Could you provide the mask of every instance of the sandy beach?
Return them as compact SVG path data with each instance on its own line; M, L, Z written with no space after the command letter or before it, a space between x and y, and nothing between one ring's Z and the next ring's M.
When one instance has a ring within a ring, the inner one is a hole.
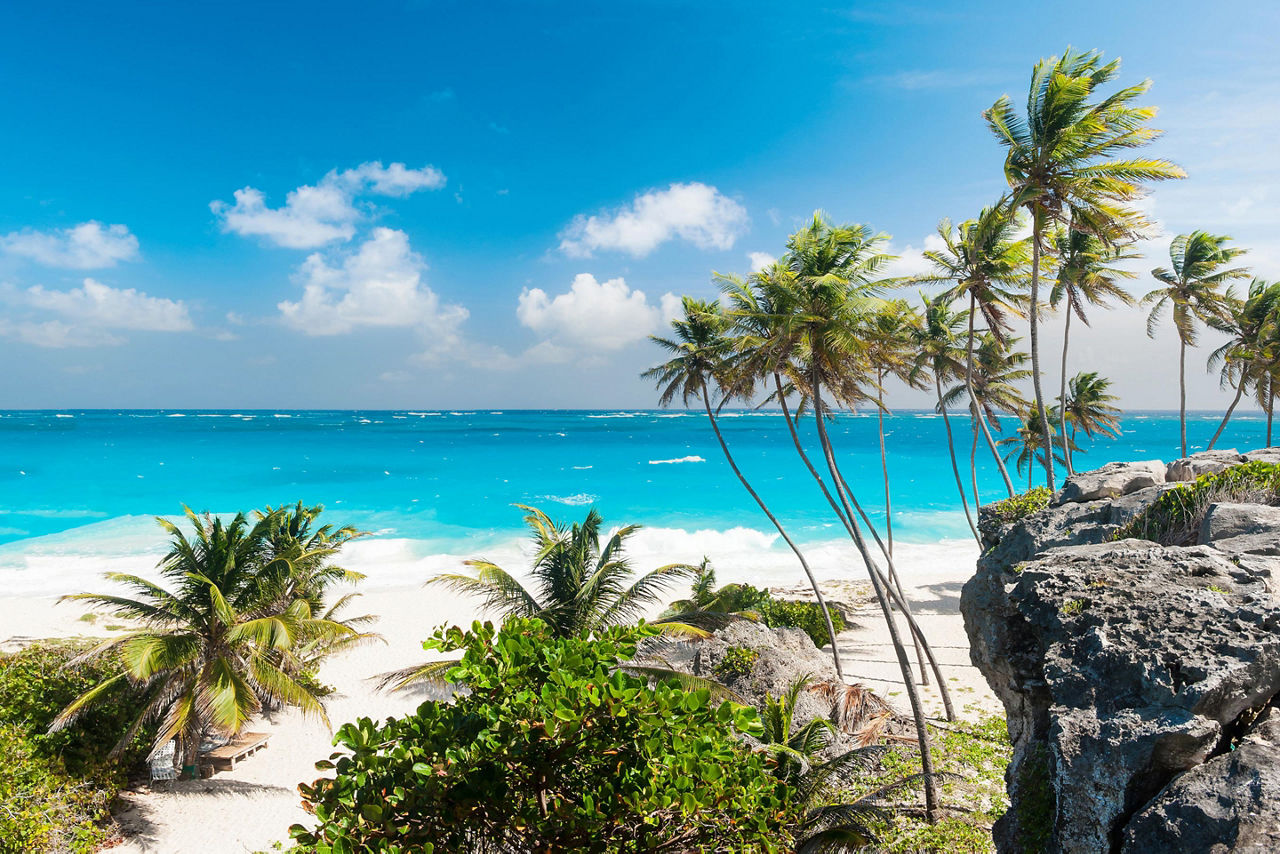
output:
M315 778L314 763L330 754L332 733L324 723L289 710L251 723L250 730L271 734L269 747L210 779L157 784L124 794L128 808L117 817L127 839L113 851L176 854L261 851L288 839L288 826L309 819L301 807L296 784ZM328 699L328 714L334 726L364 716L376 719L408 713L427 697L426 692L389 693L377 691L370 676L427 658L420 644L434 626L444 623L466 624L480 616L473 602L441 590L416 587L370 591L361 598L359 611L380 615L375 629L386 639L335 656L324 665L320 678L336 690ZM960 588L971 572L967 569L912 577L908 590L915 614L930 638L952 690L955 707L969 718L1000 707L976 669L969 664L967 643L958 609ZM850 612L855 625L839 637L848 680L868 684L900 708L906 708L902 682L875 602L857 598ZM64 636L110 636L113 619L101 616L89 623L81 619L86 611L76 603L57 604L54 598L0 598L1 650L35 639ZM942 715L936 687L923 688L931 712Z

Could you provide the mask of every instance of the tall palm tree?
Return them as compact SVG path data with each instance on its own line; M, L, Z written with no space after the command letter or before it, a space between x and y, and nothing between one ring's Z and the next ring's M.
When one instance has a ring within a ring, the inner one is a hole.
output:
M1242 303L1228 289L1227 300L1230 309L1222 317L1209 319L1209 325L1230 336L1228 341L1212 352L1208 360L1208 369L1220 366L1220 383L1222 387L1234 386L1237 392L1207 448L1211 450L1216 444L1244 393L1258 382L1264 383L1269 368L1280 353L1280 282L1270 283L1254 278Z
M1119 398L1109 393L1111 381L1095 372L1081 372L1071 378L1067 397L1060 415L1070 422L1071 428L1069 438L1064 432L1062 439L1063 456L1070 470L1070 460L1076 448L1075 444L1076 430L1081 429L1092 439L1096 433L1117 439L1120 434L1119 416L1122 410L1112 404Z
M172 521L157 519L171 537L170 550L158 565L164 586L131 574L109 573L106 578L132 591L134 597L86 593L62 598L84 601L141 624L140 629L102 643L80 660L115 654L122 664L119 673L74 700L54 721L53 729L63 728L96 703L109 701L115 686L126 681L141 687L147 700L119 745L125 746L145 723L159 722L152 754L172 739L178 739L185 766L194 768L202 738L210 731L234 736L263 705L290 705L327 720L315 687L298 678L297 651L302 643L355 637L359 632L341 621L314 614L307 597L280 598L299 561L297 554L276 554L271 542L282 521L280 511L264 514L253 524L241 513L229 522L184 508L193 532L191 539Z
M683 316L672 321L673 338L650 337L672 357L669 361L645 372L642 376L656 380L661 389L660 404L665 407L679 396L686 405L695 398L702 402L723 454L740 482L770 521L799 561L823 614L831 644L831 653L837 673L843 679L837 638L824 597L804 554L740 469L721 431L717 416L719 408L712 408L709 387L712 383L730 387L734 392L749 393L749 389L743 386L743 371L734 376L735 342L727 335L731 321L724 314L718 302L707 302L685 297L682 302Z
M1011 331L1010 316L1021 316L1020 308L1029 252L1028 242L1015 235L1022 226L1016 211L1005 206L1003 202L983 209L975 219L967 220L955 228L947 218L938 225L944 248L924 251L924 255L934 266L933 280L954 283L943 295L948 302L967 298L969 304L964 379L968 393L971 418L976 430L980 430L993 453L1010 497L1014 495L1013 483L998 453L986 421L979 416L979 407L973 384L975 335L975 321L980 313L989 333L1002 342Z
M482 599L485 609L501 612L505 616L535 617L545 622L556 635L568 637L634 621L657 603L668 586L693 575L697 569L687 564L667 564L636 578L625 552L626 542L639 528L638 524L623 526L601 543L602 516L592 507L583 521L566 526L555 522L539 509L524 505L516 505L526 513L524 519L532 534L535 550L529 574L534 589L526 588L516 577L488 559L465 560L473 573L441 573L427 582Z
M1098 51L1080 52L1069 49L1061 56L1040 60L1032 71L1025 116L1017 113L1009 96L1002 96L984 114L990 129L1006 151L1004 170L1010 189L1010 206L1028 210L1032 223L1032 260L1030 294L1030 336L1034 397L1044 449L1051 449L1050 421L1045 410L1039 354L1039 290L1044 239L1053 223L1072 223L1073 228L1111 240L1127 224L1139 222L1125 205L1141 195L1144 182L1186 177L1182 169L1167 160L1115 156L1145 146L1160 134L1147 124L1156 114L1155 108L1133 106L1133 101L1149 90L1149 80L1094 100L1097 89L1112 80L1119 70L1119 59L1104 64ZM1052 458L1045 452L1046 475L1049 488L1055 487Z
M1060 427L1065 430L1070 419L1065 416L1067 396L1067 363L1072 315L1078 317L1086 326L1090 325L1085 310L1086 305L1107 307L1107 300L1115 300L1126 305L1134 305L1134 300L1120 284L1121 279L1134 278L1136 273L1113 266L1116 262L1140 257L1130 246L1107 242L1091 233L1069 228L1058 231L1054 238L1058 264L1057 275L1050 294L1050 305L1056 307L1062 304L1065 312L1059 405ZM1068 452L1063 454L1068 474L1074 474L1072 455ZM1063 434L1064 448L1067 437Z
M1047 464L1044 459L1043 432L1037 411L1032 407L1022 419L1014 435L1001 439L1000 444L1010 447L1005 460L1015 460L1016 471L1021 474L1025 466L1027 473L1027 490L1033 487L1033 478L1037 465L1044 468ZM1063 463L1060 452L1062 445L1061 437L1052 433L1056 462ZM1053 421L1052 427L1057 430L1056 413L1050 413L1050 417Z
M920 316L920 323L914 331L914 347L917 354L915 372L917 376L926 374L932 378L937 400L936 408L943 418L953 472L967 521L975 540L980 543L981 539L974 521L957 461L953 435L943 389L945 383L965 375L965 363L959 343L961 329L968 323L969 311L952 311L949 301L944 294L933 298L924 297L924 309Z
M832 225L818 212L811 223L791 236L781 261L791 276L766 282L781 292L770 304L787 309L777 319L777 333L772 336L792 381L811 406L821 448L838 502L832 502L861 556L885 620L916 723L926 783L925 790L926 812L931 821L935 815L937 798L929 736L921 703L890 601L896 591L875 564L855 518L856 498L841 474L826 424L831 415L822 394L825 388L838 404L850 405L866 399L868 345L861 332L880 291L886 286L882 273L891 256L882 251L887 238L864 225ZM870 531L875 529L865 514L861 514ZM911 619L906 606L903 615Z
M1171 307L1172 320L1179 339L1180 434L1182 456L1187 455L1185 359L1187 346L1195 346L1197 338L1197 323L1222 318L1228 307L1223 288L1229 281L1249 276L1247 268L1227 266L1246 250L1225 245L1232 240L1229 236L1196 231L1176 236L1170 244L1170 267L1159 267L1152 270L1152 275L1162 285L1144 295L1140 303L1151 308L1147 323L1147 334L1152 337L1166 307Z

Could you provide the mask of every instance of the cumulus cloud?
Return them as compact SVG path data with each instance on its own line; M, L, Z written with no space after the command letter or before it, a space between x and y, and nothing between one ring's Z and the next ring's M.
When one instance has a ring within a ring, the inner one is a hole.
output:
M55 348L119 345L125 342L119 331L181 332L193 329L188 307L183 301L151 296L135 289L116 289L86 277L81 287L63 291L36 286L20 291L8 290L3 297L25 315L2 328L0 332L36 346ZM53 319L42 318L39 313L58 315Z
M370 327L418 328L435 349L446 349L457 340L458 328L468 315L465 307L443 303L422 279L427 267L421 256L412 251L406 233L388 228L375 228L368 239L354 252L330 260L320 253L309 255L294 278L303 286L303 297L297 301L284 301L278 304L285 323L309 335L334 335Z
M945 248L945 241L937 233L929 233L923 240L919 249L912 243L900 249L891 246L888 251L899 256L885 267L885 276L900 277L919 275L933 272L933 264L924 257L924 251L937 251Z
M105 225L96 221L89 221L69 228L47 231L25 230L0 236L0 249L9 254L28 258L46 266L84 270L114 266L121 261L132 260L138 256L139 242L124 224Z
M620 349L651 334L664 318L679 310L679 299L670 293L660 297L658 305L651 304L643 291L631 289L621 277L599 282L593 275L584 273L575 277L568 291L552 297L540 288L524 289L518 299L517 316L520 322L559 346L571 346L606 351Z
M355 234L355 226L363 214L356 203L359 196L370 195L404 197L423 189L437 189L445 185L446 177L431 165L411 170L402 163L393 163L385 167L377 160L344 171L332 170L316 185L303 185L289 192L282 207L272 208L267 205L265 193L250 186L234 192L233 204L218 200L210 203L210 208L221 220L223 230L241 235L262 237L282 247L299 249L316 248L333 242L350 240Z
M748 256L751 272L759 272L771 266L777 261L776 257L764 252L749 252Z
M579 215L560 235L560 250L572 257L590 257L595 250L622 251L636 257L647 255L660 245L674 239L683 240L703 249L729 249L747 226L748 216L743 207L711 186L694 182L673 184L664 190L654 190L637 196L631 204L613 211L589 216Z

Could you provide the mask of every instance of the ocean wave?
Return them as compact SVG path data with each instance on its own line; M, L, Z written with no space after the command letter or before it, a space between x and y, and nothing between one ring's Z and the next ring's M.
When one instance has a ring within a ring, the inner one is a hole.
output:
M648 464L652 465L667 464L674 464L690 462L703 462L707 461L703 457L695 455L678 458L657 460L649 460Z
M599 496L587 493L580 493L567 496L546 495L538 496L542 500L572 506L584 506L593 504L599 502Z
M54 415L57 418L74 418L75 416L71 414L58 413Z

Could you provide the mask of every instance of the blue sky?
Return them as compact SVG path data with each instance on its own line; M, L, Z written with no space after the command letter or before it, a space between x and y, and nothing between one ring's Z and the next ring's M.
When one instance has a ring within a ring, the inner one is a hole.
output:
M1182 164L1192 177L1154 192L1146 207L1165 232L1147 248L1158 257L1172 234L1198 227L1234 235L1261 276L1280 277L1280 64L1271 41L1280 18L1273 4L1074 3L1066 20L1060 4L824 5L797 3L419 3L216 4L8 4L0 14L0 105L8 132L0 136L0 351L0 407L603 407L652 405L654 393L636 374L657 358L644 336L658 329L676 294L712 295L711 270L748 272L754 252L776 256L786 235L816 208L890 232L908 270L940 217L966 218L1002 192L1001 153L979 116L999 94L1021 95L1034 61L1073 45L1124 57L1123 82L1150 77L1166 136L1153 150ZM1072 367L1112 375L1128 407L1176 407L1173 332L1146 340L1136 311L1110 313L1076 336ZM1192 362L1192 406L1226 405L1199 353ZM926 403L901 393L899 406Z

